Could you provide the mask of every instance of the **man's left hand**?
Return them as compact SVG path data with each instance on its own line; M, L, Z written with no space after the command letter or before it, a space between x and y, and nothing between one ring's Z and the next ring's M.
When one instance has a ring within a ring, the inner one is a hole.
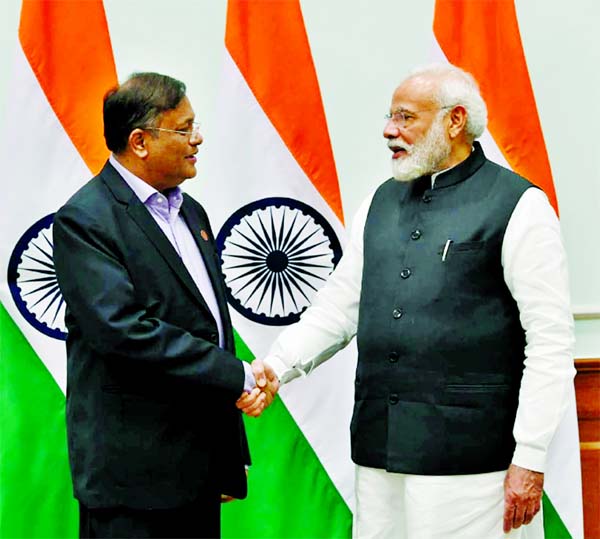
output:
M236 402L236 407L251 417L256 417L260 416L265 407L265 403L267 399L267 395L258 387L256 387L249 393L244 392Z
M540 509L543 489L544 474L539 472L531 471L513 464L511 464L507 472L504 482L504 500L505 502L503 523L504 533L509 533L512 528L518 528L524 524L529 524Z

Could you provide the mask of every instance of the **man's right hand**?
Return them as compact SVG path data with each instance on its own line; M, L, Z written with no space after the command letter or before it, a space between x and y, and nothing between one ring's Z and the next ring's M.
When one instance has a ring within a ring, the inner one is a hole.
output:
M260 360L255 360L252 364L252 368L256 382L256 387L251 393L242 395L235 404L239 409L248 415L254 417L258 417L263 411L267 407L271 404L279 388L279 381L274 371L270 366L265 364Z
M279 379L272 368L261 360L257 359L252 362L252 368L256 381L257 385L264 393L266 397L265 403L265 407L268 407L272 402L279 389Z

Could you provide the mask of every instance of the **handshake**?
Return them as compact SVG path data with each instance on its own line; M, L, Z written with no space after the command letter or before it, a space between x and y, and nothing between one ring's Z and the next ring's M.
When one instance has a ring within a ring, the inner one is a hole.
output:
M260 416L265 409L271 404L279 388L279 380L273 369L268 365L257 359L251 364L256 383L256 387L249 393L244 392L240 398L236 401L236 407L249 416L256 417Z

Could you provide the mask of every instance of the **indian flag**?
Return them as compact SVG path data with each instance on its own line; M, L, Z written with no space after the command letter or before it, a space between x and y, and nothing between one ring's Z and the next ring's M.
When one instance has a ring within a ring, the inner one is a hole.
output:
M437 43L437 55L473 74L480 84L482 94L487 104L489 117L488 132L483 138L484 148L489 157L527 178L544 190L558 214L558 206L551 171L523 49L513 0L474 1L470 0L436 0L433 29ZM580 458L575 396L573 388L569 407L551 444L545 477L543 508L545 538L550 539L583 538Z
M65 353L64 306L55 279L52 260L52 217L57 208L101 167L108 155L102 136L101 106L103 94L117 79L102 0L54 2L24 0L22 7L18 49L1 148L10 185L2 199L3 241L0 246L2 273L0 320L0 537L77 537L77 506L72 496L64 427ZM239 353L249 358L263 355L283 324L295 320L339 260L343 238L341 199L319 90L298 1L262 3L231 2L227 20L227 51L220 107L236 126L236 142L227 131L210 139L223 153L214 156L214 184L205 186L210 195L202 198L223 241L223 254L232 288ZM225 506L224 535L234 537L342 537L350 535L352 484L348 429L352 400L353 355L350 351L318 371L307 387L300 381L282 392L282 396L260 420L247 422L255 461L250 472L250 499ZM241 274L234 261L250 254L250 278ZM285 43L285 68L272 43Z
M323 106L299 1L271 2L229 0L226 25L224 62L217 110L221 129L207 137L206 174L199 197L207 209L219 243L234 327L238 334L238 355L243 351L248 358L263 357L283 327L297 320L317 289L323 284L339 260L344 239L343 218L339 186ZM249 498L229 505L224 509L224 537L350 537L353 496L353 466L350 460L349 428L353 398L355 350L346 350L320 368L307 380L300 380L282 388L279 399L260 418L246 421L253 462L249 472Z
M56 209L102 165L108 154L103 140L101 111L103 92L117 81L112 52L102 1L91 0L84 2L23 1L19 31L19 45L15 59L5 124L0 145L6 186L0 202L2 222L0 310L0 537L73 537L77 535L77 507L73 499L67 459L64 407L66 369L64 335L64 305L59 294L52 263L52 216Z

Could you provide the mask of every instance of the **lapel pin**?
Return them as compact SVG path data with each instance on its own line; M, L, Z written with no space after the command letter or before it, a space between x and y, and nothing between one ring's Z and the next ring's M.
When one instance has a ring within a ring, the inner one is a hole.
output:
M201 229L200 234L202 238L204 241L208 241L209 239L208 233L203 229Z

